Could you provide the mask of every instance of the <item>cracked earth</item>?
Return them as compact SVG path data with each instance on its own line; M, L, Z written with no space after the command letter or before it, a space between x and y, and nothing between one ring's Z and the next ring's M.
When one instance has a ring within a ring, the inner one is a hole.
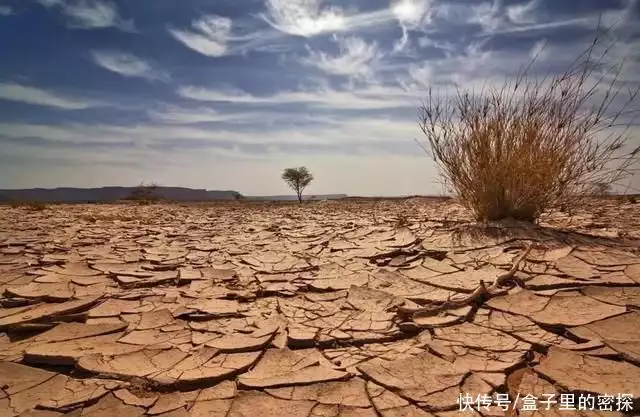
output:
M632 394L637 411L640 388L640 205L596 201L574 214L545 215L538 227L506 222L477 226L456 203L425 199L402 200L329 201L304 204L119 205L53 206L41 212L0 206L0 416L221 416L307 417L510 416L623 416L620 412L539 410L533 414L514 408L459 412L459 394L520 396L563 393Z

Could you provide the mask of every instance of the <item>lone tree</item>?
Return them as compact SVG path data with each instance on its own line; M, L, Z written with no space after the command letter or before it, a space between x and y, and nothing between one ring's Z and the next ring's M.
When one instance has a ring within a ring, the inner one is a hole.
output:
M133 189L131 193L126 199L135 201L141 204L148 204L159 199L157 192L159 187L156 183L146 184L142 183Z
M309 185L314 178L310 171L305 167L299 167L295 168L289 168L285 169L282 175L282 179L286 182L291 189L295 191L299 202L302 203L302 193L305 188Z

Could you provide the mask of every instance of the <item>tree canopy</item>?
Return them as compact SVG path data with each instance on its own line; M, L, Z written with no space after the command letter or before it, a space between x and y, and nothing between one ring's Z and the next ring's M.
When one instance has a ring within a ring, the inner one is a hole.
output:
M291 168L286 168L282 174L282 178L287 184L291 189L295 191L299 202L302 203L302 193L305 188L309 185L314 178L310 171L306 167L302 166L303 167Z

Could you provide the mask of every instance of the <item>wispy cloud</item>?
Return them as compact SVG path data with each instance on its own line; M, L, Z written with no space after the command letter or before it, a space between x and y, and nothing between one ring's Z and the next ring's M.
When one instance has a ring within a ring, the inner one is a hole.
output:
M540 0L531 0L526 3L513 5L506 8L506 12L511 22L518 24L533 24L537 22L535 11L540 5Z
M402 25L409 28L413 28L421 26L429 18L430 0L391 0L391 10L393 14L400 23Z
M125 77L138 77L153 81L168 81L170 78L166 72L156 69L152 64L131 54L118 51L92 51L92 57L97 65L107 70L121 75Z
M9 16L13 14L14 12L12 8L8 6L4 5L0 5L0 16Z
M262 15L263 19L273 27L282 32L291 35L307 37L329 32L335 32L345 30L348 26L342 8L335 6L325 6L323 0L266 0L266 4L268 15Z
M67 97L59 94L28 86L11 83L0 84L0 99L44 106L67 110L78 110L98 105L98 103L73 99Z
M104 28L115 27L125 31L134 31L134 23L130 20L123 20L119 15L116 5L108 0L37 0L46 7L57 7L66 18L66 26L73 29L100 29Z
M274 124L267 129L256 125L241 131L224 129L217 126L188 126L181 124L140 123L132 125L87 124L81 123L57 125L43 124L0 123L3 138L24 139L28 145L46 147L50 145L56 147L66 144L70 146L74 144L95 148L101 144L113 144L117 146L142 148L153 145L158 146L165 143L178 144L182 141L186 144L198 144L202 147L245 145L284 146L339 145L365 146L383 142L413 143L412 139L419 131L417 125L413 119L370 118L326 117L316 119L313 125L302 126L282 123ZM271 115L267 113L256 113L252 116L256 121L265 122ZM238 117L245 117L240 113L234 113ZM39 138L34 141L27 138Z
M480 1L412 0L233 0L233 8L221 1L184 0L177 14L173 0L160 8L154 1L96 0L30 0L46 4L55 20L76 28L126 28L123 18L134 17L142 33L134 38L107 30L89 34L91 39L80 39L86 32L52 30L45 24L15 38L17 52L56 34L56 45L66 52L64 61L52 62L48 53L38 57L46 71L28 66L34 63L9 55L1 69L11 71L0 88L1 99L52 107L12 106L28 112L24 115L9 111L0 127L1 158L22 163L0 173L0 181L13 186L29 175L29 185L82 181L138 183L142 178L191 186L235 187L248 193L274 193L282 185L278 174L283 166L309 165L328 192L345 191L360 194L394 194L430 192L430 170L435 171L413 139L422 137L415 120L416 109L429 86L445 94L500 85L541 50L543 37L548 43L537 63L552 73L574 58L602 13L604 26L626 16L625 33L615 32L620 47L612 49L612 60L628 59L628 70L620 73L621 81L638 84L637 0L629 0L623 12L623 2L559 2L552 0L484 0ZM100 105L83 100L93 95L67 96L76 90L108 95L110 102L98 111L64 111ZM103 84L108 71L134 80L126 83ZM172 81L163 69L170 69L174 83L147 85L144 80ZM24 13L19 19L39 19L38 13ZM3 0L19 13L20 2ZM163 56L150 53L163 44ZM194 12L194 20L181 20ZM28 86L31 80L43 89ZM203 58L232 56L223 60ZM130 170L114 164L126 163Z
M334 38L339 47L340 53L337 55L330 55L322 51L317 51L309 50L309 56L305 58L301 61L307 65L316 67L325 72L336 75L341 75L355 78L370 79L372 78L375 66L384 55L376 42L370 44L361 38L353 36L344 38Z
M60 125L38 124L0 123L0 129L2 136L10 138L23 138L36 137L51 141L81 144L86 143L90 144L107 143L120 144L124 141L131 142L142 148L149 145L170 141L188 141L199 140L214 144L218 142L225 142L253 144L268 141L276 141L294 143L301 140L321 143L322 138L315 138L310 134L305 133L286 135L282 135L283 128L267 132L263 131L264 135L256 135L256 129L248 132L239 132L222 129L218 127L208 127L162 124L156 123L140 123L132 126L124 125L94 124L68 124Z
M527 63L530 59L528 50L508 53L483 49L484 41L478 41L467 45L456 53L448 54L444 57L432 59L410 64L408 68L408 88L425 90L430 87L445 90L441 93L455 94L455 89L460 88L464 90L475 88L478 93L485 86L500 85L506 77L516 74L521 66Z
M394 43L393 53L402 52L409 44L409 31L420 29L430 21L431 7L431 0L389 0L389 6L373 11L360 12L353 7L346 9L333 5L329 5L323 0L266 0L267 12L261 16L266 22L282 34L305 37L311 37L324 34L355 33L361 30L397 22L403 30L402 37Z
M397 21L406 27L415 28L423 23L428 15L430 0L390 0L389 6L373 11L361 12L353 7L347 9L331 4L324 0L266 0L267 13L261 15L264 21L277 30L284 34L305 37L310 37L329 33L352 32Z
M225 120L219 113L212 109L205 108L195 109L185 109L175 106L167 106L160 110L149 110L148 113L151 119L170 124L186 124L210 122L215 122Z
M193 22L191 30L169 29L172 36L189 48L199 53L207 56L216 57L222 56L226 54L228 50L228 44L231 39L232 23L231 19L225 17L214 15L207 15Z
M436 13L452 22L471 24L478 24L483 28L479 36L490 36L514 33L531 33L567 27L585 28L595 30L600 23L606 27L613 24L629 8L616 11L608 11L604 13L595 13L577 14L569 17L561 15L551 15L542 8L544 0L530 0L527 2L505 6L503 2L483 3L471 6L464 6L452 4L444 4L436 6Z
M328 33L355 32L361 29L391 22L395 19L401 19L408 22L416 19L408 15L411 10L421 13L420 5L427 0L404 0L405 2L416 3L415 8L403 7L396 16L391 8L384 8L376 11L361 13L351 7L347 13L341 7L325 5L325 0L265 0L267 12L259 15L270 27L269 29L259 28L255 23L241 27L246 21L235 22L226 17L215 15L205 15L194 21L189 29L169 28L172 36L189 48L203 55L215 57L252 51L279 52L288 49L283 40L288 36L311 37Z
M480 25L481 31L477 36L484 36L549 29L565 26L591 24L593 18L598 16L563 17L550 15L544 12L541 6L543 0L531 0L527 2L505 5L503 1L469 3L453 2L427 2L425 8L419 9L426 14L422 19L422 29L428 28L428 32L436 31L451 24L458 26L471 25ZM409 2L421 0L403 0ZM412 14L407 14L408 18Z
M66 0L35 0L39 3L45 7L50 7L62 5L65 1Z
M391 23L395 21L400 23L404 31L403 39L399 42L405 47L407 40L407 30L416 29L429 20L430 0L392 0L389 6L378 10L361 12L352 7L347 10L335 5L328 5L325 0L265 0L266 12L259 15L271 28L270 30L260 29L254 25L240 34L235 33L239 28L236 22L226 17L215 15L205 15L194 21L189 29L169 28L172 36L189 48L203 55L215 57L257 50L275 52L287 50L282 39L288 35L308 38L324 34L336 34L344 32L357 32L363 29ZM333 66L330 58L325 54L324 59L327 68ZM350 63L355 56L344 56L345 62Z
M150 119L155 122L164 123L168 125L205 125L213 123L227 125L232 129L238 128L240 123L245 130L257 129L282 129L286 126L306 126L332 124L326 117L304 113L298 113L294 119L289 113L267 108L259 108L251 109L244 106L238 109L219 111L209 107L187 107L165 103L147 112Z
M185 108L171 105L167 105L160 109L153 110L149 110L148 113L152 120L170 124L190 124L220 122L250 122L253 118L254 115L249 112L233 113L227 114L221 113L209 108Z
M409 107L415 106L418 96L399 87L390 87L371 85L363 88L344 90L337 90L327 87L304 91L285 91L269 96L258 96L235 90L210 89L201 87L187 86L178 89L178 94L186 98L202 101L221 102L247 104L303 104L315 107L330 109L372 110L379 109Z
M409 37L409 31L421 28L425 24L430 21L430 12L431 0L391 0L390 9L392 14L398 22L402 30L402 37L395 42L393 48L393 53L398 53L403 51L408 47L410 42Z

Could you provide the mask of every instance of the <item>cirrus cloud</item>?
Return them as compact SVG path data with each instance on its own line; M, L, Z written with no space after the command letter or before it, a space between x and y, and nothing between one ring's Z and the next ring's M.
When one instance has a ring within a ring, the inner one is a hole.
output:
M44 6L48 8L57 8L66 18L66 26L72 29L102 29L112 27L118 28L125 31L135 31L133 21L121 19L115 4L107 0L37 0Z
M346 76L361 79L372 79L375 66L384 55L376 42L368 43L361 38L353 36L343 38L334 38L339 47L340 53L337 55L330 55L322 51L317 51L309 50L309 56L301 60L304 64L315 67L329 74Z
M0 16L9 16L13 14L14 12L12 8L8 6L4 5L0 5Z
M79 110L98 105L97 103L75 99L56 93L29 86L22 85L14 83L4 83L0 85L0 99L5 100L19 102L67 110Z
M266 6L268 11L268 15L263 15L262 18L274 28L284 33L297 36L308 37L328 32L334 32L343 30L348 27L343 11L340 7L334 6L330 7L325 5L323 0L266 0Z
M154 68L152 64L131 54L118 51L93 51L92 56L95 63L99 66L107 70L121 75L125 77L138 77L153 81L167 81L170 79L169 75L165 72Z
M199 53L207 56L216 57L222 56L226 54L228 50L228 44L230 40L232 25L231 19L225 17L214 15L206 15L193 22L191 30L170 29L170 32L173 37L187 47Z

